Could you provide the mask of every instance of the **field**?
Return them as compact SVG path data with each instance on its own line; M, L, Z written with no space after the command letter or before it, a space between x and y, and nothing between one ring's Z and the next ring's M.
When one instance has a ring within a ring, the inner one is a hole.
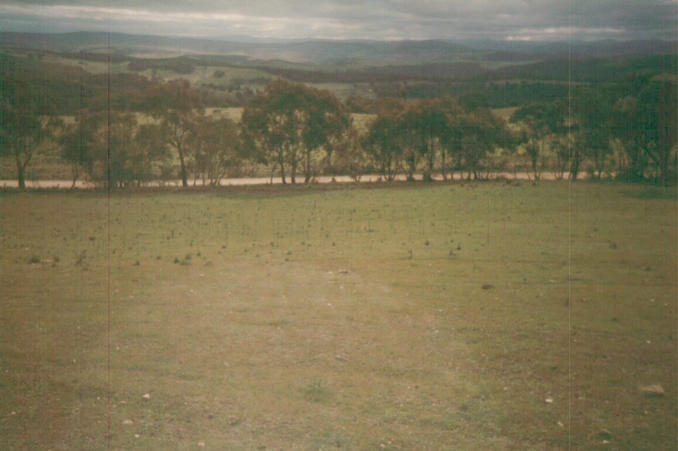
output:
M647 450L675 449L677 442L677 204L674 190L630 185L553 182L537 184L495 183L231 188L217 191L163 192L17 192L0 192L0 436L4 449L295 449L612 449ZM640 390L659 383L664 394Z

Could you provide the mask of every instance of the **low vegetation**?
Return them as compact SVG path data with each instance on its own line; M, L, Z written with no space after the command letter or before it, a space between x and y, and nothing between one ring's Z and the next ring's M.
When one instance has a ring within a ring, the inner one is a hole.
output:
M298 169L307 184L319 175L379 173L385 179L420 174L424 180L451 177L455 171L478 180L491 172L529 172L534 180L549 171L556 178L579 178L582 173L598 178L671 183L675 180L677 160L676 80L667 70L675 65L675 59L665 55L623 58L612 71L608 61L576 59L577 73L597 72L602 79L577 76L568 83L555 73L543 80L546 62L513 65L499 70L497 77L475 75L462 82L422 79L417 71L436 77L437 72L420 65L380 66L378 70L356 69L365 80L337 80L320 77L327 72L278 63L275 71L258 63L199 57L132 59L124 69L88 72L83 65L59 64L60 59L72 61L74 54L0 54L3 85L0 171L16 178L21 188L32 175L31 162L41 164L35 174L52 178L69 166L74 181L83 176L94 182L121 187L178 178L185 187L191 179L218 185L224 176L243 174L266 176L276 173L295 182ZM83 56L83 62L121 66L127 57L114 54L110 63L101 55ZM209 113L238 107L244 112L233 123ZM445 63L437 69L445 79L459 63ZM524 75L527 65L536 71L530 79L516 80L515 73ZM405 77L381 86L378 75ZM351 74L331 65L326 74ZM275 76L282 76L308 84L295 83ZM343 93L340 98L324 88Z

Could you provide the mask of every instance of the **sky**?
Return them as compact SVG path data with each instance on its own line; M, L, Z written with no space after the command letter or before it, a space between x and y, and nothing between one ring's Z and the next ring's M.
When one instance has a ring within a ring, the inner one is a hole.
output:
M678 0L220 0L30 0L17 2L0 0L0 31L51 32L92 31L111 31L128 33L213 38L240 36L275 39L376 39L380 40L429 39L474 40L480 39L536 41L616 39L620 40L643 39L665 39L674 40L678 38Z

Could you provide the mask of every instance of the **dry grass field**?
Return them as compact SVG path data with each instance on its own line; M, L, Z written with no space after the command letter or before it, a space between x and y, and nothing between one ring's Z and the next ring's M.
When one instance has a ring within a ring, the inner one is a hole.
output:
M213 191L68 192L0 192L0 434L3 449L446 449L615 449L644 450L675 449L677 441L676 191L632 185L545 182L540 184L493 183L231 188ZM664 394L644 393L640 387L661 384Z

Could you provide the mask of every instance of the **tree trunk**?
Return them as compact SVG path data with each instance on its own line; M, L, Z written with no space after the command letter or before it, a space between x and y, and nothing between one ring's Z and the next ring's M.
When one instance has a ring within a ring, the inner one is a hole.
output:
M188 185L187 170L184 156L183 151L181 147L177 147L177 150L179 155L180 161L180 165L182 185L183 187L187 187Z
M432 181L432 177L434 168L435 154L435 149L432 142L430 140L427 142L428 154L428 171L424 176L425 181Z
M538 165L538 160L535 158L531 158L532 168L534 176L534 180L539 180Z
M79 176L79 172L78 165L77 163L72 165L72 184L71 189L73 189L76 187L76 183Z
M304 183L309 184L311 180L311 151L306 149L305 154L305 179Z
M334 170L332 162L332 158L333 150L326 149L326 157L325 172L328 173L334 174Z
M25 169L27 162L22 162L20 156L20 152L17 150L15 150L15 158L17 170L17 177L18 185L19 189L25 189Z
M417 162L416 155L414 152L410 152L410 153L405 159L407 170L407 181L414 181L414 174L416 170Z
M19 189L24 189L26 188L25 181L25 173L24 168L21 164L17 163L17 173L18 185Z
M279 161L282 184L285 185L286 183L286 178L284 164L284 155L282 150L280 150L278 156Z
M442 149L441 152L441 174L443 181L447 181L446 164L446 153L444 149Z
M293 184L297 183L296 182L297 158L296 160L296 149L292 149L290 153L291 153L291 172L290 176L292 185Z

